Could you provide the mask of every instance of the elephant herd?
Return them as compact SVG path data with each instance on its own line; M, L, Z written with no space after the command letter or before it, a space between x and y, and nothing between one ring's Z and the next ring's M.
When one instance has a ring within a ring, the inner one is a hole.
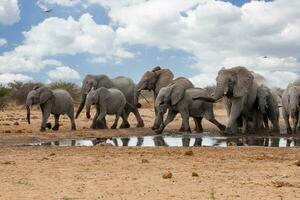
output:
M152 128L157 134L161 134L166 126L174 120L175 116L179 113L182 119L181 132L190 132L189 118L192 117L195 124L195 132L203 132L202 123L202 119L204 118L211 122L222 132L226 135L240 133L248 133L252 131L257 133L267 131L274 133L280 133L279 120L280 114L279 109L282 105L282 115L286 125L287 133L300 133L300 82L299 80L289 84L284 91L271 89L266 86L262 76L240 66L227 69L223 68L219 71L216 80L216 86L213 94L206 89L194 87L193 83L188 79L184 77L179 77L174 80L174 74L168 69L163 69L158 66L149 71L145 72L137 85L129 78L121 76L111 79L105 75L86 75L82 82L81 99L75 118L77 119L84 107L86 108L86 117L90 119L90 107L95 104L96 112L90 128L97 129L104 129L108 127L105 118L106 115L115 115L115 120L111 128L116 129L120 116L123 120L119 128L130 128L128 117L130 113L134 114L137 121L137 127L144 127L144 123L138 110L141 106L139 99L143 90L148 90L153 92L155 115L154 123ZM30 121L30 107L35 104L40 105L42 113L42 121L40 131L44 131L48 128L51 128L51 124L46 122L51 114L54 114L55 123L52 129L59 130L59 116L62 114L67 114L71 122L71 129L75 131L76 127L74 117L73 99L68 92L61 89L51 90L46 87L34 88L28 95L26 103L28 124ZM228 118L226 127L214 118L213 103L218 101L222 98L226 109ZM289 120L290 116L293 124L291 128ZM165 121L163 115L168 112ZM269 126L269 121L272 126Z

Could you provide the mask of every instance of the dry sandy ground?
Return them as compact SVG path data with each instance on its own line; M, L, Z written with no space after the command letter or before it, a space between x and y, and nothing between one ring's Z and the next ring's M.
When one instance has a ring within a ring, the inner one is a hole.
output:
M300 148L273 148L249 147L211 148L207 147L181 148L118 148L107 146L83 147L17 147L9 146L18 141L30 141L34 139L79 138L125 135L142 135L153 134L150 128L135 128L118 130L88 130L91 121L86 119L84 112L77 122L78 131L73 132L69 131L70 126L68 120L65 116L61 118L62 127L59 132L49 131L45 133L39 133L40 119L40 112L36 109L32 115L32 124L28 125L25 119L26 113L24 109L19 107L0 113L0 199L62 199L66 200L77 199L300 199L300 157ZM153 116L153 108L144 108L141 112L147 127L152 126ZM174 123L166 128L170 131L175 131L179 128L181 121L179 117ZM217 109L217 119L224 123L226 122L225 111ZM204 129L215 132L216 128L208 122L204 122ZM171 172L172 177L168 179L161 178L166 172ZM130 119L134 128L136 121L131 115ZM107 121L111 124L111 116Z

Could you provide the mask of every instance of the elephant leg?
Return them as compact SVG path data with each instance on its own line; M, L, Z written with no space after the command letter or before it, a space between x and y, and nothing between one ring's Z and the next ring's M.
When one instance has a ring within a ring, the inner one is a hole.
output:
M120 114L116 114L114 123L113 124L111 127L111 129L116 129L120 116Z
M289 117L288 113L284 110L283 111L283 118L285 122L287 133L287 134L291 134L292 132L292 131L289 121Z
M242 101L240 100L234 100L236 101L232 102L231 106L229 122L228 123L225 132L226 134L230 134L237 133L237 120L241 114L242 110Z
M203 132L202 121L203 117L193 117L193 118L195 125L195 131L198 133L202 133Z
M296 129L296 133L300 134L300 112L298 112L298 119Z
M71 130L76 130L76 125L74 117L74 113L72 112L68 113L67 114L70 120L71 124Z
M160 124L159 128L155 131L157 134L161 134L164 129L169 123L173 121L176 116L178 112L177 112L173 110L169 110L166 120L162 123Z
M264 126L265 130L268 131L269 129L268 116L266 115L263 116Z
M40 131L43 132L47 129L46 128L47 122L51 112L51 105L46 103L45 104L42 109L43 114L42 119L42 121Z
M140 114L137 108L136 107L133 111L134 114L138 123L136 127L144 127L144 122L140 115Z
M191 132L191 130L189 124L189 113L188 111L184 111L180 113L181 115L184 128L184 132Z
M120 124L120 128L129 128L130 126L131 125L127 122L129 121L127 120L130 113L129 109L127 108L128 109L124 108L125 115L127 116L125 121L124 122L124 118L121 125Z
M163 124L164 119L163 118L164 113L160 112L157 112L156 115L153 126L152 125L152 130L156 130L160 128L159 127ZM168 116L169 114L170 110L169 112L168 110Z
M121 128L130 128L130 124L128 122L128 116L125 110L124 109L121 116L123 121L120 127Z
M247 133L249 128L248 125L249 120L248 117L244 116L243 119L242 133L245 134Z
M97 120L100 113L100 107L98 106L96 106L96 113L93 119L93 121L91 127L93 129L107 129L107 127L105 117L101 120L99 121Z
M60 115L59 114L55 114L54 116L55 120L55 123L52 129L52 130L56 131L59 130L59 119Z
M209 121L215 125L220 129L218 130L225 131L226 127L226 126L222 124L214 118L209 119L207 120Z

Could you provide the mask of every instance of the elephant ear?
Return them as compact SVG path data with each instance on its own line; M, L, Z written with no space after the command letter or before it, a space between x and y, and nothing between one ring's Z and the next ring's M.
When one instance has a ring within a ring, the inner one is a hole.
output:
M113 84L111 80L108 76L104 75L99 75L96 79L96 84L95 88L106 87L104 88L109 88L113 87Z
M53 96L53 92L48 88L41 88L40 93L40 97L39 95L40 99L40 104L44 104L45 103Z
M99 96L100 102L104 102L108 100L109 100L110 96L111 96L109 90L107 88L103 87L101 87L98 94Z
M235 85L233 91L233 96L237 98L240 97L247 95L249 88L252 86L254 78L250 71L243 67L237 67L234 72L236 77L236 80Z
M172 72L168 69L162 69L154 71L155 75L156 75L157 79L155 86L155 92L158 93L161 88L166 86L172 81L174 76Z
M172 85L174 86L170 86L172 87L171 96L171 105L173 106L177 104L183 97L184 96L185 88L177 84Z

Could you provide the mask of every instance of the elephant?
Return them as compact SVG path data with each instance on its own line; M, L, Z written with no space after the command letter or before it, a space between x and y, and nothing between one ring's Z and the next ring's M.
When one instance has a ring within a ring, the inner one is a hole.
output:
M172 72L168 69L163 69L158 66L149 71L145 72L141 79L137 85L137 90L136 105L138 102L139 94L140 94L142 90L146 90L153 91L154 97L154 103L157 98L158 94L161 89L162 88L167 86L172 83L175 83L174 88L173 90L178 92L178 97L182 97L185 89L189 88L193 88L194 86L191 81L186 78L182 77L179 77L174 80L173 81L174 76ZM152 128L154 130L158 129L163 120L163 115L161 112L159 116L154 119L156 119ZM158 112L155 105L154 106L155 112L155 116L157 116ZM178 102L180 99L175 100Z
M79 106L76 115L77 119L85 104L86 98L86 97L91 88L95 88L96 89L101 87L110 88L116 88L120 90L124 95L126 99L126 100L131 106L126 106L125 110L127 115L128 115L132 112L133 112L138 122L137 127L144 127L144 123L142 119L138 110L138 105L135 104L136 91L136 87L133 81L129 78L122 76L121 76L111 79L107 76L103 74L101 75L93 75L90 74L86 75L82 82L81 97L80 105ZM92 122L91 128L95 129L98 128L105 128L106 123L104 118L102 123L98 122L100 123L95 124L97 118L100 111L99 112L99 107L95 106L97 107L97 113L94 117L93 124ZM121 127L125 127L129 126L129 124L125 124L124 120L121 126Z
M59 129L59 117L63 114L67 114L70 119L71 123L71 130L76 130L76 126L74 118L74 114L73 101L71 95L67 91L60 89L51 90L47 87L41 87L39 88L37 87L28 93L26 101L27 117L28 124L30 124L30 109L32 105L40 105L42 112L42 121L40 131L43 132L46 130L47 122L50 114L53 114L55 119L55 124L52 129L56 131Z
M203 100L196 101L192 100L195 95L200 94L208 96L209 95L207 90L199 88L192 88L186 89L184 93L180 94L175 90L173 90L176 85L171 83L168 87L163 87L160 91L155 102L155 106L156 106L159 113L165 113L168 107L169 111L167 117L163 124L162 122L159 128L155 133L161 134L167 124L174 120L175 116L180 113L182 120L182 124L183 130L180 131L190 132L189 119L190 116L193 117L196 125L196 132L203 132L203 130L201 122L203 117L209 121L217 126L221 131L225 131L225 126L218 122L215 118L213 111L213 105L211 102L207 102Z
M267 130L269 129L268 120L270 120L273 126L272 128L272 132L277 133L281 132L280 131L279 124L279 108L276 96L267 86L263 85L259 86L257 91L258 107L259 111L264 122L265 129ZM259 124L259 129L261 126L261 124Z
M247 68L240 66L227 69L223 68L219 71L216 80L217 83L216 88L212 97L209 97L200 93L193 98L195 100L199 99L211 102L215 102L223 97L224 97L224 102L229 118L225 132L225 134L230 134L237 133L237 126L239 121L242 120L242 132L245 133L248 131L248 123L251 119L254 119L254 126L257 127L257 104L256 100L257 96L257 91L258 85L255 80L253 75Z
M300 133L300 81L298 86L296 81L296 84L294 83L289 84L286 89L283 93L282 98L282 105L283 103L282 113L286 126L287 132L288 134L295 133ZM292 129L289 122L289 117L293 118L292 119L293 125L293 131Z
M93 89L87 94L85 106L86 108L86 117L90 119L90 111L91 105L92 105L96 104L100 109L100 113L97 114L97 121L101 121L107 114L111 115L115 115L115 120L112 126L111 125L111 129L116 129L120 116L122 116L123 121L125 125L127 125L128 126L123 128L129 128L129 124L127 120L128 117L125 110L125 107L127 103L124 94L119 90L114 88L110 88L108 89L104 87L101 87L95 90Z

